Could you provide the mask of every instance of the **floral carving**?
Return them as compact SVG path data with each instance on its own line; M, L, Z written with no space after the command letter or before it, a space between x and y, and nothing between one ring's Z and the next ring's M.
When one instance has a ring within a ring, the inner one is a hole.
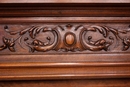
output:
M125 51L129 49L130 45L130 39L129 38L125 38L124 40L123 38L123 45L124 43L123 51Z
M94 32L99 31L99 33L103 35L104 38L107 38L109 34L110 31L114 33L117 33L117 31L116 30L112 30L106 27L98 26L91 26L91 27L83 29L81 33L82 37L81 35L81 39L83 39L82 42L83 46L87 49L93 51L98 51L103 50L107 51L109 46L112 44L114 39L112 38L114 37L109 37L110 41L108 42L104 39L100 39L96 41L92 41L92 36L89 36L88 39L88 43L85 41L84 36L88 31L90 31ZM115 35L117 38L117 34Z
M12 39L8 39L4 37L3 38L4 45L0 46L0 51L6 49L7 47L10 51L15 52L14 46L15 44L13 39L11 40Z
M92 51L103 51L101 50L108 51L110 47L110 46L114 44L115 41L116 48L119 44L119 41L121 41L123 46L122 47L122 51L125 51L129 49L130 45L130 39L127 37L122 37L118 34L123 34L127 35L127 34L130 30L120 30L112 28L105 26L96 26L96 25L88 27L85 27L81 25L77 26L74 26L70 24L69 24L65 26L57 26L54 28L47 27L41 26L34 26L18 31L10 31L8 27L9 26L6 26L4 27L5 31L11 35L18 35L18 37L13 39L8 39L4 37L3 38L3 44L4 45L0 46L0 51L1 51L8 48L11 52L15 52L16 51L15 46L17 44L16 40L23 49L22 44L25 44L30 50L32 52L38 51L39 52L44 52L52 50L59 51L66 51L64 52L73 51L71 52L79 51L83 51L87 50ZM52 36L46 36L46 40L45 42L36 38L40 33L44 33L48 32L52 34L53 35L53 39ZM103 36L97 40L93 40L93 35L89 36L85 36L90 32L95 32ZM26 36L27 35L29 36Z

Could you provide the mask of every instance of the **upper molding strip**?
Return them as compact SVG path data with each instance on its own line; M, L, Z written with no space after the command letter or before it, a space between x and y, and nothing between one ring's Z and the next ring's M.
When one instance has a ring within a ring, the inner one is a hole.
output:
M72 23L80 23L78 22L83 23L130 23L130 17L9 17L5 18L0 18L1 22L0 20L0 24L8 24L6 23L10 24L14 24L18 23L16 24L21 23L19 24L24 23L69 23L67 22Z
M130 3L130 0L70 0L72 1L68 0L0 0L0 3Z
M130 0L0 0L0 7L97 7L95 6L100 7L112 7L110 6L117 7L129 7L130 5Z

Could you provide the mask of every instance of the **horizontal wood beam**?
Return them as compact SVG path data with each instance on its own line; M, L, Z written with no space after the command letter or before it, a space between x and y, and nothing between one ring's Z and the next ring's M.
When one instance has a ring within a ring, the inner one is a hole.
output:
M0 3L130 3L130 1L128 0L70 0L72 1L68 0L1 0Z

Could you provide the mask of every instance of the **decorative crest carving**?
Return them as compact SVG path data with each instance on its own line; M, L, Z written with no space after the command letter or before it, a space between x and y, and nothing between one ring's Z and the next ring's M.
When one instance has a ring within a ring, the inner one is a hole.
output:
M56 26L55 28L40 26L34 26L18 31L10 31L8 27L9 26L6 26L4 27L5 31L11 35L18 35L19 37L11 39L9 38L3 37L3 44L4 45L0 46L0 51L5 50L3 49L8 49L13 52L17 51L15 48L16 43L17 45L17 40L20 45L22 48L22 44L24 44L29 48L31 52L36 52L34 51L40 52L44 52L52 50L58 51L62 51L66 52L70 51L72 52L89 50L90 51L102 51L102 50L106 51L110 50L110 46L114 44L116 41L115 47L118 47L119 43L119 41L121 41L123 45L122 47L122 51L125 51L129 49L130 45L130 40L129 36L127 37L121 37L120 34L125 34L126 36L129 31L130 33L130 30L129 29L125 30L120 30L112 28L105 26L96 26L96 25L88 27L85 27L81 25L77 26L74 26L70 24L65 25L67 26ZM46 42L43 41L39 39L37 39L37 36L42 33L46 33L47 32L51 33L52 36L47 36L46 38ZM101 38L97 40L93 40L93 35L89 35L90 32L95 32L103 36Z

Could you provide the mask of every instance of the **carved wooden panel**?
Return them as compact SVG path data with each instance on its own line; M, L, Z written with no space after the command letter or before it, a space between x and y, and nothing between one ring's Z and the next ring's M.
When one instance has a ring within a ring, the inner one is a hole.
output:
M92 86L109 86L129 86L130 70L130 4L128 0L122 1L116 0L114 4L112 0L105 0L107 1L100 0L101 3L96 4L98 1L87 0L89 1L83 0L82 3L77 0L65 0L61 1L55 0L51 0L47 1L43 0L34 0L30 1L24 0L2 0L0 3L0 66L0 86L17 86L33 86L37 86L37 83L41 84L41 87L43 87L45 84L50 87L56 85L65 87L78 86L85 87L90 81L90 85L93 84ZM3 82L6 80L11 80L9 81ZM45 80L43 82L38 80ZM30 81L31 80L36 80L38 81ZM28 79L29 81L24 81ZM65 3L70 2L72 3Z
M92 22L90 23L85 22L79 23L81 22L73 23L75 22L64 23L66 22L61 23L60 22L49 23L45 22L41 23L42 22L36 23L12 23L0 24L0 46L0 71L1 69L0 76L0 80L12 80L10 79L17 80L36 80L45 79L43 80L52 79L81 79L86 78L84 79L93 78L130 78L130 60L129 56L130 48L130 28L129 23L122 21L119 23L112 22L114 23Z
M1 25L1 34L1 40L0 53L7 52L10 54L13 52L18 53L31 53L31 54L35 52L46 52L51 53L49 52L60 53L64 52L71 53L95 53L100 52L104 53L113 52L129 52L130 42L130 28L129 24L107 24L99 23L101 24L84 23L80 23L60 24L50 24L42 23L44 24L40 24L18 25L13 25L9 24Z

